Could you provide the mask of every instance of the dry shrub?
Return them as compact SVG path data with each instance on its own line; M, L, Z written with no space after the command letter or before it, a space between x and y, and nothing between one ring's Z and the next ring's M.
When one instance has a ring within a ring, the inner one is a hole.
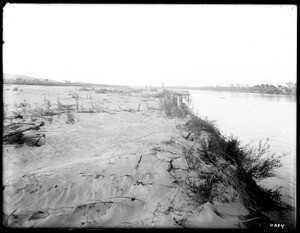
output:
M60 101L60 99L61 98L57 97L57 106L59 110L62 110L62 105Z
M185 125L186 130L189 131L193 132L196 135L198 135L203 131L210 133L212 135L219 136L217 137L221 136L221 132L219 130L215 125L214 121L211 121L206 118L205 119L201 119L201 118L194 115L195 114L190 114L190 116L191 116L189 120Z
M241 145L240 141L232 136L228 138L224 137L217 128L211 121L200 119L194 115L185 125L185 130L191 131L196 135L200 135L202 131L210 132L211 138L208 148L199 141L195 141L199 146L197 150L190 148L183 150L183 154L187 162L189 171L193 174L197 174L196 178L198 182L190 182L190 176L185 183L189 189L194 195L199 203L203 203L211 200L214 185L221 182L225 188L231 184L239 195L244 205L251 213L256 211L265 210L271 210L289 207L281 201L281 197L280 188L272 189L267 189L258 185L256 181L275 176L274 170L282 166L280 160L285 154L278 156L274 154L267 156L269 147L268 140L264 143L260 142L258 148L249 148ZM212 169L210 176L203 173L203 168L207 165L213 165L214 169ZM231 174L225 173L225 166L234 166L236 170L230 170ZM223 167L219 166L217 162L221 158L227 163Z
M92 88L83 87L79 88L79 91L95 91L95 88Z
M44 109L40 106L35 106L32 110L31 108L30 114L31 112L31 116L35 117L39 117L44 116Z
M243 169L243 175L249 176L258 181L267 178L276 176L275 172L274 174L275 169L282 167L281 158L287 154L285 153L279 156L274 153L266 157L265 155L268 154L270 146L268 143L270 139L268 139L263 143L261 139L257 148L250 148L244 147L242 151L234 158L236 162L240 163ZM237 146L239 146L239 142Z
M164 98L166 95L167 91L165 90L163 91L162 91L153 95L152 96L152 97L157 98Z
M100 94L110 93L123 94L130 94L129 90L117 89L111 89L102 88L98 89L95 89L95 93Z
M130 93L140 93L144 91L144 89L140 88L131 88L129 89Z
M75 92L70 94L72 98L78 99L79 98L79 94Z
M189 177L186 179L186 183L193 195L188 195L191 197L200 205L205 203L208 202L212 201L213 191L215 185L218 180L214 177L212 176L208 176L206 179L196 180Z
M47 115L52 115L52 113L50 109L51 107L51 101L49 99L45 98L44 101L44 113L42 114Z
M69 124L74 124L75 120L75 116L74 113L69 110L68 109L66 123Z
M75 107L77 111L79 107L79 96L76 92L72 97L73 98L75 98Z
M29 103L27 103L27 102L24 98L23 102L19 103L15 103L14 106L15 104L16 111L11 112L16 116L19 115L24 115L28 114L29 110L30 112L31 107Z
M8 115L8 110L7 105L3 103L3 119L6 119Z
M171 93L167 91L164 91L165 94L164 95L165 98L160 98L159 100L160 110L164 112L165 112L166 116L170 118L176 118L174 117L180 118L184 118L190 113L188 108L183 102L182 107L178 107L177 105L176 98L171 98Z
M100 89L95 89L95 93L100 94L104 94L110 91L107 89L102 88Z

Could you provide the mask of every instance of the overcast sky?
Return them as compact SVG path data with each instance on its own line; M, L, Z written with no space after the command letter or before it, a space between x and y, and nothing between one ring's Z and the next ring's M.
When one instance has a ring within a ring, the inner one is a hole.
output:
M32 77L53 79L59 81L67 80L108 84L137 85L176 85L198 86L209 85L228 85L237 83L252 85L265 83L276 84L284 84L288 82L296 82L297 20L297 6L291 5L157 5L63 5L7 4L4 9L3 35L4 39L3 52L3 63L4 73L15 74L24 74Z

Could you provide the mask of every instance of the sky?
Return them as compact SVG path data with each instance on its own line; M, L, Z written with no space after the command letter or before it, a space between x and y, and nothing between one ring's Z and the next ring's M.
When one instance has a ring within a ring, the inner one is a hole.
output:
M3 73L20 74L38 78L46 78L59 81L86 82L135 86L153 85L161 86L163 82L165 86L199 86L216 85L227 86L234 84L254 85L263 83L267 84L282 85L288 82L296 83L297 39L297 5L152 5L85 4L8 4L4 6L3 27Z

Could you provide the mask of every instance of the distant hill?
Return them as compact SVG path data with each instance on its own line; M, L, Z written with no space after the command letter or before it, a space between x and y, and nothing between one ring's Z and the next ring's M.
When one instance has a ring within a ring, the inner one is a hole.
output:
M57 81L56 80L40 78L35 78L24 75L17 75L5 74L4 72L3 77L3 82L6 83L19 83L17 82L24 83L22 82L29 83L61 83Z
M64 82L59 82L55 80L40 78L35 78L24 75L15 75L7 74L3 73L3 83L6 84L26 85L39 85L68 86L91 86L110 87L125 88L129 88L128 86L122 85L98 84L92 83L75 82L71 82L67 80Z

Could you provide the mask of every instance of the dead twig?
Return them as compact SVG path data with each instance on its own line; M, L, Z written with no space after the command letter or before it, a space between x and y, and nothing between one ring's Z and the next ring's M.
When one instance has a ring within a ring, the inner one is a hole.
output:
M137 170L140 163L142 159L143 155L141 155L136 166L135 167L136 171Z
M141 102L140 102L137 109L137 112L139 112L140 108Z

